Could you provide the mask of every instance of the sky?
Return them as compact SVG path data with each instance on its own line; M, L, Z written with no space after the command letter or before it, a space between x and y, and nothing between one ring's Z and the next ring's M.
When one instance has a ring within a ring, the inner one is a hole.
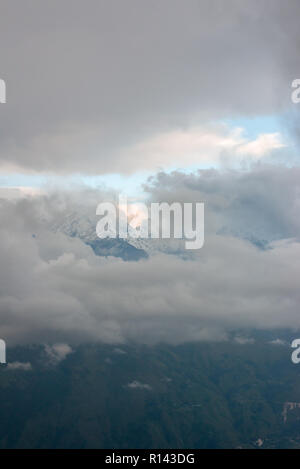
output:
M6 81L7 95L6 104L0 104L0 248L2 263L0 271L0 335L12 342L98 340L115 344L129 340L181 342L193 340L225 340L234 328L300 328L298 313L300 172L299 135L299 105L291 102L292 81L300 76L299 54L300 38L299 28L300 4L298 0L200 0L152 2L144 0L54 0L47 2L36 0L0 0L0 78ZM205 246L190 258L163 252L133 263L114 258L100 258L81 240L51 231L51 227L68 214L95 214L96 205L114 192L136 199L154 201L205 202Z

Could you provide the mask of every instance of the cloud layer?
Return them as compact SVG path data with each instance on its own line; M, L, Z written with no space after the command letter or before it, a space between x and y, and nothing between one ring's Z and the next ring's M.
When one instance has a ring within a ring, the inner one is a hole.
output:
M45 222L40 215L46 211L49 219L51 204L55 215L59 207L58 196L1 202L0 254L3 267L0 272L0 319L1 333L8 344L22 342L71 343L81 341L99 340L109 343L120 343L132 340L148 343L163 341L174 343L195 340L223 340L231 330L246 328L300 328L299 306L300 298L299 289L300 261L299 225L292 215L299 202L299 178L292 171L274 168L270 170L262 169L247 174L235 173L231 175L208 171L195 177L177 173L170 175L159 174L158 179L164 179L164 189L171 199L182 197L186 200L201 197L207 204L206 226L208 235L204 247L189 258L159 253L139 262L125 262L119 259L95 256L91 248L78 239L49 231ZM220 231L226 217L226 225L230 226L230 220L241 226L249 214L249 226L256 221L259 229L260 209L265 218L267 227L273 233L280 228L280 236L265 249L261 249L239 235ZM152 199L158 197L159 186L152 182ZM77 194L73 199L74 207L80 198ZM72 202L70 193L65 199Z
M57 173L70 173L83 172L98 174L117 171L126 173L145 168L145 157L142 152L137 156L138 150L146 146L149 151L146 167L155 167L168 161L151 153L158 139L174 133L179 134L209 121L227 117L279 113L290 105L291 82L298 74L299 28L300 3L296 0L290 0L283 9L281 0L247 0L242 2L235 0L191 0L186 4L179 0L168 0L151 4L146 0L111 1L101 0L54 0L46 4L36 0L25 2L2 0L2 6L6 13L0 17L0 36L1 76L7 82L7 104L1 107L0 144L0 171L37 171Z

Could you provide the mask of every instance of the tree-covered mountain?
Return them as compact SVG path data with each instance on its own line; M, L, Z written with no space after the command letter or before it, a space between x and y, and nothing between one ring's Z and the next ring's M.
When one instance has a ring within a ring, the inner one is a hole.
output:
M64 357L54 356L43 346L20 347L8 350L8 365L1 365L0 374L0 448L226 448L249 447L300 447L300 411L296 403L300 402L300 369L290 361L291 349L279 341L271 343L264 338L259 338L253 343L205 343L176 346L165 345L155 346L134 346L80 345Z

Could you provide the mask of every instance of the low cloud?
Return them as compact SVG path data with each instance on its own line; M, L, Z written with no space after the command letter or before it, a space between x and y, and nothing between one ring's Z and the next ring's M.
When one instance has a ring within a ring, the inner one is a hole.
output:
M72 348L67 344L61 343L60 344L46 345L45 346L45 351L48 359L50 363L55 365L64 360L67 356L73 352Z
M227 340L231 331L252 328L265 329L300 328L299 306L300 300L299 286L300 268L299 218L294 216L299 206L299 179L297 171L271 168L256 170L248 174L207 172L191 176L178 173L171 175L160 174L148 187L152 200L207 200L206 217L206 240L203 248L186 257L159 252L137 262L126 262L118 258L96 256L91 248L78 238L49 230L49 219L57 214L58 207L62 205L64 212L78 203L78 199L86 200L85 193L77 194L67 196L68 202L58 203L59 197L39 198L10 201L1 200L0 253L2 261L0 272L0 323L2 336L8 344L37 342L62 345L48 346L48 357L57 361L65 358L70 351L73 343L91 341L120 344L132 341L147 343L163 342L176 343L201 340ZM251 234L260 235L265 232L268 237L266 249L249 240ZM40 215L44 212L46 220Z
M280 346L284 346L288 344L283 340L278 338L276 339L275 339L269 342L271 345Z
M27 362L19 362L18 361L9 363L8 364L6 369L11 370L15 370L30 371L32 370L32 366L31 363Z
M115 348L113 351L113 353L120 355L123 355L128 353L123 350L119 348Z
M213 233L226 234L253 241L268 242L291 238L300 239L300 220L298 215L300 207L300 167L286 168L282 166L256 164L248 171L226 170L222 171L212 170L201 170L188 174L179 171L171 173L160 172L154 177L150 178L145 187L152 201L175 201L196 202L203 201L205 205L205 232L208 237Z
M234 340L235 342L240 345L245 345L252 344L256 341L252 338L251 338L240 336L238 336L234 338Z
M139 382L141 381L134 380L134 381L128 384L127 385L128 388L133 389L151 390L152 388L149 384L143 383Z

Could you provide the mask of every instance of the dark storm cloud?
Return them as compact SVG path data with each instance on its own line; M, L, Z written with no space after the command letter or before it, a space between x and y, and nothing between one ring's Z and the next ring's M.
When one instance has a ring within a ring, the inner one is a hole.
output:
M50 2L1 0L0 39L1 77L7 81L7 104L1 107L0 152L1 168L8 170L18 169L59 172L130 172L143 167L143 155L136 155L131 163L130 148L150 136L170 129L184 128L207 119L243 114L250 115L281 111L290 101L290 82L298 73L299 27L300 5L298 1L264 0L230 1L202 0L151 2L144 0L111 1L97 0L54 0Z

